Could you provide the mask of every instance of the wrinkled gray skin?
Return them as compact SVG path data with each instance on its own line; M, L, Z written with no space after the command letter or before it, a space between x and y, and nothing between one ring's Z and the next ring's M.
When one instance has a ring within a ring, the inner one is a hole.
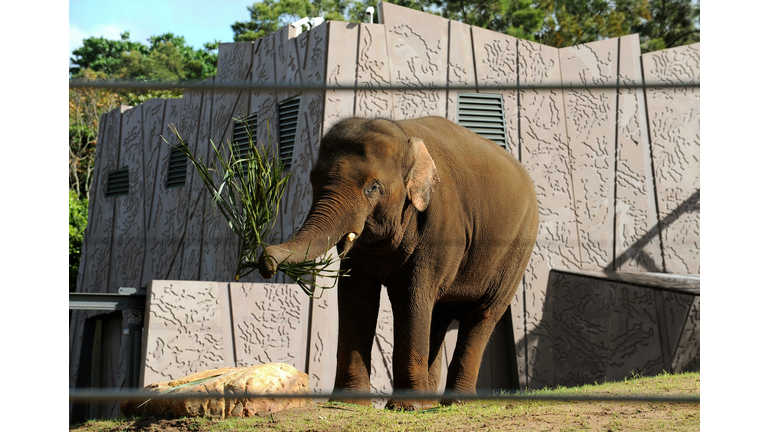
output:
M512 300L531 255L538 227L537 201L532 180L521 164L497 145L466 129L440 117L398 121L351 118L337 123L322 140L317 161L311 175L313 202L306 220L292 241L269 248L261 255L260 272L265 278L273 277L277 262L313 259L325 252L327 244L335 244L340 255L345 257L340 267L350 273L338 282L339 333L335 390L370 391L371 350L376 328L381 284L386 286L394 313L394 341L393 368L395 389L435 392L439 384L443 341L449 324L455 319L460 323L455 352L448 371L446 390L474 393L483 351L496 324ZM389 400L388 408L413 410L433 407L438 401L412 400ZM370 404L370 400L353 400L361 404Z

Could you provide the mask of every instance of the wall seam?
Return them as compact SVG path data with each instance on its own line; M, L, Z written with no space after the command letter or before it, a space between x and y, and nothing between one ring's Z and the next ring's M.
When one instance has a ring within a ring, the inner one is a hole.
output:
M360 64L360 41L362 28L362 24L358 24L357 27L356 52L355 82L355 87L359 86L359 82L360 70L359 72ZM356 89L353 93L353 116L357 115L357 102L358 90Z
M618 193L619 141L619 104L621 91L617 86L616 93L615 118L614 161L614 172L613 221L613 237L612 270L618 270L617 255L617 244L618 240L617 235L618 213L618 209L617 205L618 201L617 197ZM617 45L617 73L616 84L619 85L621 80L621 40L624 38L618 38Z
M206 218L202 216L200 231L201 235L198 265L198 273L197 280L201 280L203 263L203 253L205 241L205 234ZM213 126L213 113L214 91L211 89L211 104L209 112L208 129L207 138L211 138L211 129ZM210 161L210 146L206 148L206 156L205 161L207 165ZM215 74L211 79L211 84L215 85L217 77ZM206 96L204 92L202 107L204 107ZM204 194L200 194L201 197Z
M110 287L113 263L112 258L112 252L114 241L117 200L121 197L115 197L112 203L113 211L110 238L108 265L107 284L105 292L110 293ZM118 140L117 153L117 168L120 169L122 138L122 126L123 118L122 105L117 108L119 116Z
M475 51L474 36L474 30L475 26L470 26L470 42L472 49L472 62L474 71L475 81L475 92L479 92L478 85L479 87L479 79L477 71L477 59ZM457 102L458 105L458 99Z
M524 363L523 367L525 388L518 390L523 390L527 389L529 385L528 378L529 374L528 369L529 360L528 355L528 345L526 295L526 272L524 272L522 280L522 291L521 295L523 314L522 312L523 328L523 333L522 338L523 343ZM521 164L523 163L522 156L522 148L521 119L522 115L520 98L521 92L518 88L517 92L517 111L518 133L518 146L519 160ZM516 82L518 87L520 86L520 42L518 38L516 41ZM516 372L518 376L518 386L520 386L519 368ZM514 340L514 325L513 327L513 342ZM474 55L474 43L473 45L473 57ZM514 357L516 362L517 356Z
M574 168L573 164L574 160L571 150L569 129L567 119L567 105L565 95L567 91L563 88L561 91L561 96L563 100L565 127L565 134L567 154L567 165L571 185L572 201L573 208L572 209L575 219L577 239L577 243L579 254L579 269L583 269L583 263L581 239L581 228L579 223L579 219L576 202L575 183L574 185L573 174ZM561 50L569 48L559 48L557 52L558 61L561 85L564 86L562 67L562 60L560 56Z
M452 20L448 20L447 48L446 63L446 75L445 73L446 80L445 82L447 87L450 86L451 55L451 34ZM450 90L446 87L445 98L445 106L444 117L449 118L449 112Z
M653 137L651 132L650 111L647 94L648 89L643 86L643 95L645 108L646 124L648 136L649 156L650 154L651 176L653 189L653 193L656 210L658 232L659 244L659 248L661 256L662 272L667 273L665 255L665 251L663 237L664 226L662 225L661 210L659 205L658 192L658 188L656 180L656 174L653 149ZM641 54L640 59L640 67L642 84L646 85L643 56Z

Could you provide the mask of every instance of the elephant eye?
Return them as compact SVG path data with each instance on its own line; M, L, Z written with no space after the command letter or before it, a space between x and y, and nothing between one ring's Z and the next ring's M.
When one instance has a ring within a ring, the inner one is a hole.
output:
M377 182L373 182L365 188L364 192L367 197L371 199L376 198L378 198L383 193L383 189L381 185Z

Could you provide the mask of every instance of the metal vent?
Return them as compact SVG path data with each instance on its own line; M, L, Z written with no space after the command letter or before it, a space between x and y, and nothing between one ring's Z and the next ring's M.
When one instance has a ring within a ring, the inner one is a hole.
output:
M125 195L129 195L129 170L127 165L125 167L109 173L106 191L106 197L112 197Z
M232 141L233 145L233 150L236 158L242 158L246 156L250 147L249 132L251 137L255 143L256 137L257 116L254 112L244 120L236 120L234 124Z
M185 185L186 174L187 170L187 157L178 147L171 147L168 174L166 186L168 188L181 187Z
M502 95L498 94L472 93L458 93L458 124L471 130L481 136L495 142L507 150L506 130Z
M295 97L279 104L279 132L280 156L286 170L290 170L291 166L294 146L297 128L299 113L300 97Z

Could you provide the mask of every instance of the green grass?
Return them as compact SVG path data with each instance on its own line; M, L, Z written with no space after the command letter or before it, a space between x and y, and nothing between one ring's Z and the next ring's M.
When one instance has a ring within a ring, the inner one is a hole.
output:
M70 429L81 432L137 430L172 431L233 431L256 430L283 431L440 431L449 430L473 432L482 430L549 431L688 431L699 430L699 405L690 403L570 402L540 401L513 401L495 400L470 402L463 404L417 412L398 412L338 403L324 403L302 408L289 409L267 417L220 419L191 418L170 420L156 419L121 419L105 421L92 421ZM587 385L579 387L548 389L533 391L533 395L624 395L699 396L700 373L682 373L643 377L638 376L618 382Z

